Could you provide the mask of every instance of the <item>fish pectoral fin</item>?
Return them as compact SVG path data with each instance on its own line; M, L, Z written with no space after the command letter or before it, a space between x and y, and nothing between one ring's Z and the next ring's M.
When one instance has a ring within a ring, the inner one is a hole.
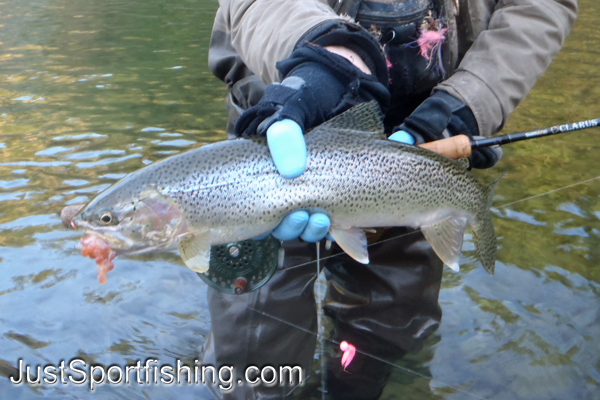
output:
M180 255L186 266L195 272L204 273L209 269L210 253L211 244L210 241L210 233L206 231L205 233L186 235L179 240L178 246L180 253Z
M329 232L336 242L350 257L363 264L369 264L369 259L367 247L367 240L363 230L358 228L343 228L333 225L330 228Z
M428 225L424 225L420 227L425 237L432 247L440 259L454 271L459 271L459 262L465 229L467 222L467 217L452 215L444 219L433 224Z

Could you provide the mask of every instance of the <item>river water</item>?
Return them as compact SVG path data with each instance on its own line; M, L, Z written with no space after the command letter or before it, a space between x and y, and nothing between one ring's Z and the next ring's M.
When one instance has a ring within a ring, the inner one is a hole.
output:
M84 203L125 175L171 154L225 138L224 86L207 69L207 49L216 2L184 0L162 1L5 0L0 5L0 399L86 398L92 395L87 385L14 385L9 381L20 359L30 366L56 365L62 360L81 359L91 364L124 365L152 357L171 365L178 359L193 363L210 328L205 285L173 254L151 255L121 259L104 286L97 284L94 262L81 256L76 246L82 234L64 229L57 214L64 205ZM441 327L429 338L423 350L399 361L382 399L599 399L600 395L600 197L599 129L506 146L504 159L492 171L476 172L482 181L490 181L506 170L495 197L493 211L500 249L494 278L467 260L459 274L446 270L440 300L444 315ZM581 0L579 19L563 50L510 120L505 133L600 117L600 32L597 28L600 5L593 0ZM106 385L93 390L95 398L210 398L203 385ZM472 244L466 241L465 255L473 257Z

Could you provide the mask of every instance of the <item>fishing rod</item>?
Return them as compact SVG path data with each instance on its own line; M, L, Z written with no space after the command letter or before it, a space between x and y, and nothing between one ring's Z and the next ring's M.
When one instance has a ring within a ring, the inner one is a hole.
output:
M590 120L554 126L546 128L498 136L484 139L472 140L467 135L458 135L448 138L422 144L419 146L438 153L452 159L466 158L471 155L473 149L505 144L530 139L593 128L600 126L600 118Z

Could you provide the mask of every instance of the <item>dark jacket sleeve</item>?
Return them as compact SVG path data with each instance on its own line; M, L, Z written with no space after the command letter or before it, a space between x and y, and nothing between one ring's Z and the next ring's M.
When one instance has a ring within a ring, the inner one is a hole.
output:
M467 19L484 24L488 13L489 22L487 28L479 33L452 76L437 86L435 90L442 90L460 99L470 107L476 117L480 133L486 137L500 130L516 107L532 88L536 81L545 71L553 58L560 50L574 22L577 12L577 0L509 0L491 1L495 6L488 0L460 1L461 7L466 6L461 12L462 24Z

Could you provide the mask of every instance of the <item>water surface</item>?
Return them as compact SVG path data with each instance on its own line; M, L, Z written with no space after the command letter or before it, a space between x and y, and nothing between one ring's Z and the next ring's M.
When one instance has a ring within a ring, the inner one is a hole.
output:
M205 285L172 254L152 255L121 259L103 287L96 282L94 262L81 257L76 247L80 234L63 228L57 213L64 205L84 203L128 173L169 155L225 138L224 86L207 69L207 48L216 2L160 1L5 0L0 9L0 398L87 398L89 389L72 385L14 386L7 379L21 358L31 365L55 364L75 357L104 365L122 365L151 356L171 365L175 359L194 361L210 327ZM493 210L500 248L494 278L467 260L459 274L446 270L440 300L444 312L443 323L421 352L400 360L382 398L443 399L479 398L494 399L600 399L600 197L599 129L506 146L504 159L491 171L477 172L482 180L491 181L502 172L509 172L498 187ZM600 31L596 30L600 6L592 0L581 0L579 20L563 51L511 118L505 133L600 117ZM96 398L209 398L202 386L105 385L93 392ZM466 256L473 256L471 242L466 243Z

